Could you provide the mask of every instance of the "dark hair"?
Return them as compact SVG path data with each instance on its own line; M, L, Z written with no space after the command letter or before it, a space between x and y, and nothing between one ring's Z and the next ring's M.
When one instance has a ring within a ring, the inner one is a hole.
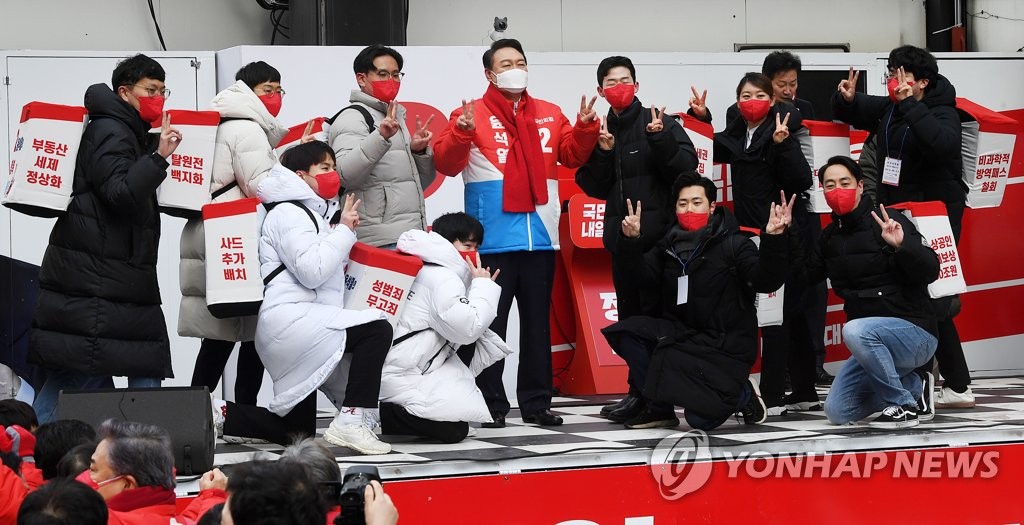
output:
M22 458L18 455L17 451L12 451L8 452L0 452L0 463L5 467L10 469L16 473L20 472L21 466L23 462Z
M856 181L861 181L863 178L863 173L861 168L857 162L847 156L841 155L837 155L828 159L825 164L820 167L817 172L819 182L823 183L823 180L826 169L832 166L837 165L845 167L855 178Z
M227 490L231 498L227 508L235 522L250 525L322 525L326 518L326 508L320 497L319 489L309 478L305 469L299 464L289 461L268 462L263 460L237 465L230 474Z
M159 426L136 422L129 422L112 419L108 419L101 424L98 431L99 440L109 440L108 455L108 462L113 473L119 475L132 475L139 487L153 486L173 490L175 486L173 452L169 433Z
M743 88L743 86L749 83L765 92L769 97L773 97L774 90L773 85L770 79L762 73L752 72L747 72L741 79L736 88L736 95L738 99Z
M802 69L802 65L799 57L788 51L773 51L766 56L763 62L761 73L770 79L774 79L776 74L791 70L795 70L798 74Z
M255 89L256 86L266 82L281 82L281 76L279 71L264 61L257 61L247 64L238 70L235 77L236 81L241 80L251 89Z
M913 74L916 80L928 79L929 83L925 90L929 89L934 86L937 79L938 71L937 61L931 53L924 49L909 45L905 45L892 49L888 57L887 67L891 72L902 66L905 71Z
M281 155L280 162L283 166L294 172L303 171L309 171L310 167L318 164L324 161L328 158L336 162L335 153L331 146L323 142L316 140L295 146L287 150Z
M709 203L713 203L717 202L717 188L715 184L712 180L702 176L695 171L690 170L682 173L677 177L673 184L671 193L673 206L679 197L679 193L685 188L695 186L701 186Z
M111 86L116 91L120 86L129 85L134 85L144 78L147 78L163 82L165 79L165 72L161 65L155 60L143 54L137 54L137 55L124 59L117 64L112 74Z
M5 427L13 425L18 425L25 429L30 431L39 426L37 416L31 405L22 401L14 399L5 399L0 402L0 426Z
M524 58L526 60L525 52L520 42L515 39L501 39L492 43L489 49L485 51L482 57L482 61L485 69L493 69L493 57L497 50L507 48L512 48L518 51Z
M635 68L632 62L628 57L620 56L611 56L602 60L599 65L597 71L597 81L599 86L603 85L603 81L611 69L618 67L626 67L630 72L630 74L634 82L636 82L636 77Z
M44 479L63 478L74 478L85 470L89 468L92 456L96 448L96 442L88 442L76 446L67 452L58 462L56 468L56 475L48 478L44 470Z
M102 497L98 492L80 482L68 479L69 480L54 480L44 484L34 491L29 493L21 503L17 518L17 525L105 525L108 521L108 509Z
M454 242L457 240L464 242L475 242L482 245L484 237L484 230L482 224L474 217L464 212L453 212L442 215L433 221L431 227L431 231L436 232L450 242Z
M69 419L53 421L40 426L35 433L36 441L34 452L34 458L37 466L41 470L44 479L50 479L57 476L58 464L67 453L79 445L86 443L94 443L96 438L96 432L91 426L80 420Z
M298 441L287 447L281 455L279 461L285 461L292 462L304 467L311 482L317 485L324 503L329 506L339 505L338 497L340 486L336 485L341 481L341 471L334 454L321 444L308 437Z
M197 522L196 525L221 525L222 514L224 506L224 503L220 503L210 508Z
M381 56L391 56L397 62L398 68L401 72L404 63L402 55L394 49L380 44L373 44L363 49L355 58L353 62L353 69L355 73L367 73L374 67L373 63L375 59Z

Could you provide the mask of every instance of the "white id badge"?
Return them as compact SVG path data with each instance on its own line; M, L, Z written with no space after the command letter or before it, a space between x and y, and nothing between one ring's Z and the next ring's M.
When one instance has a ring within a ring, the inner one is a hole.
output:
M687 303L688 297L688 275L681 275L677 280L677 305L682 305Z
M902 160L886 157L885 160L883 170L882 182L889 185L898 186L899 184L900 173Z

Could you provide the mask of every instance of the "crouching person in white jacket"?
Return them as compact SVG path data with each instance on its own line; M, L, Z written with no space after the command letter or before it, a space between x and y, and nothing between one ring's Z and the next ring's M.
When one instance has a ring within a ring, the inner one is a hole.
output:
M474 379L479 372L510 353L508 346L488 327L496 316L501 289L494 281L489 268L481 268L476 249L483 239L483 226L474 218L462 212L446 214L435 220L430 233L417 230L405 231L398 239L397 250L421 258L425 264L416 277L396 329L394 345L385 360L382 374L380 415L383 434L415 435L448 443L460 442L468 434L468 422L491 422L491 416Z
M340 227L330 224L338 208L339 176L335 170L334 152L328 145L314 140L288 150L266 179L260 183L257 194L269 211L262 225L259 252L265 291L256 329L255 346L273 381L274 396L267 409L226 403L223 433L235 436L257 437L280 443L291 434L315 435L316 390L322 390L340 411L324 434L325 441L366 454L387 454L392 447L378 439L364 420L364 413L377 410L382 368L393 337L391 326L379 310L356 311L343 308L345 288L345 267L356 238L359 202L349 195L340 216Z

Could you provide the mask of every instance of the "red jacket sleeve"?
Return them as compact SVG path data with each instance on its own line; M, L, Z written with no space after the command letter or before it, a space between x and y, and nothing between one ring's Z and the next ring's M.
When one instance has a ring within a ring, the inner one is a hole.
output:
M44 482L41 470L36 467L34 463L23 462L21 468L23 477L28 486L29 490L34 490L40 487Z
M575 126L570 125L569 121L563 114L559 113L561 124L561 139L559 144L558 159L561 164L568 168L577 168L585 164L596 146L600 129L600 121L596 119L589 123L583 123L578 120Z
M468 164L470 150L476 131L468 131L460 129L455 125L463 110L459 108L452 112L448 126L440 135L433 145L434 163L437 170L447 176L454 176L461 172Z
M15 472L6 466L0 465L0 523L5 524L12 524L16 523L18 511L22 502L26 497L28 490L23 481Z
M225 491L220 489L208 489L200 492L199 494L178 517L181 522L187 524L195 524L208 511L215 506L226 501L227 495Z

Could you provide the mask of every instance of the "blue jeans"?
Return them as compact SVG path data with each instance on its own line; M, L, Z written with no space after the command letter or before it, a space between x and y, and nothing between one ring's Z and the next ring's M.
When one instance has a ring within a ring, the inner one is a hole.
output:
M843 424L861 420L889 406L916 406L923 387L921 378L914 370L929 361L934 353L937 345L937 339L925 330L906 320L890 317L867 317L846 322L842 333L845 344L852 354L835 378L824 405L825 414L833 424Z
M45 382L37 393L32 406L41 425L54 420L59 395L62 390L90 390L108 388L113 388L113 382L111 377L100 377L88 376L67 370L50 369L47 374ZM155 388L160 387L161 379L149 377L128 377L128 388Z

